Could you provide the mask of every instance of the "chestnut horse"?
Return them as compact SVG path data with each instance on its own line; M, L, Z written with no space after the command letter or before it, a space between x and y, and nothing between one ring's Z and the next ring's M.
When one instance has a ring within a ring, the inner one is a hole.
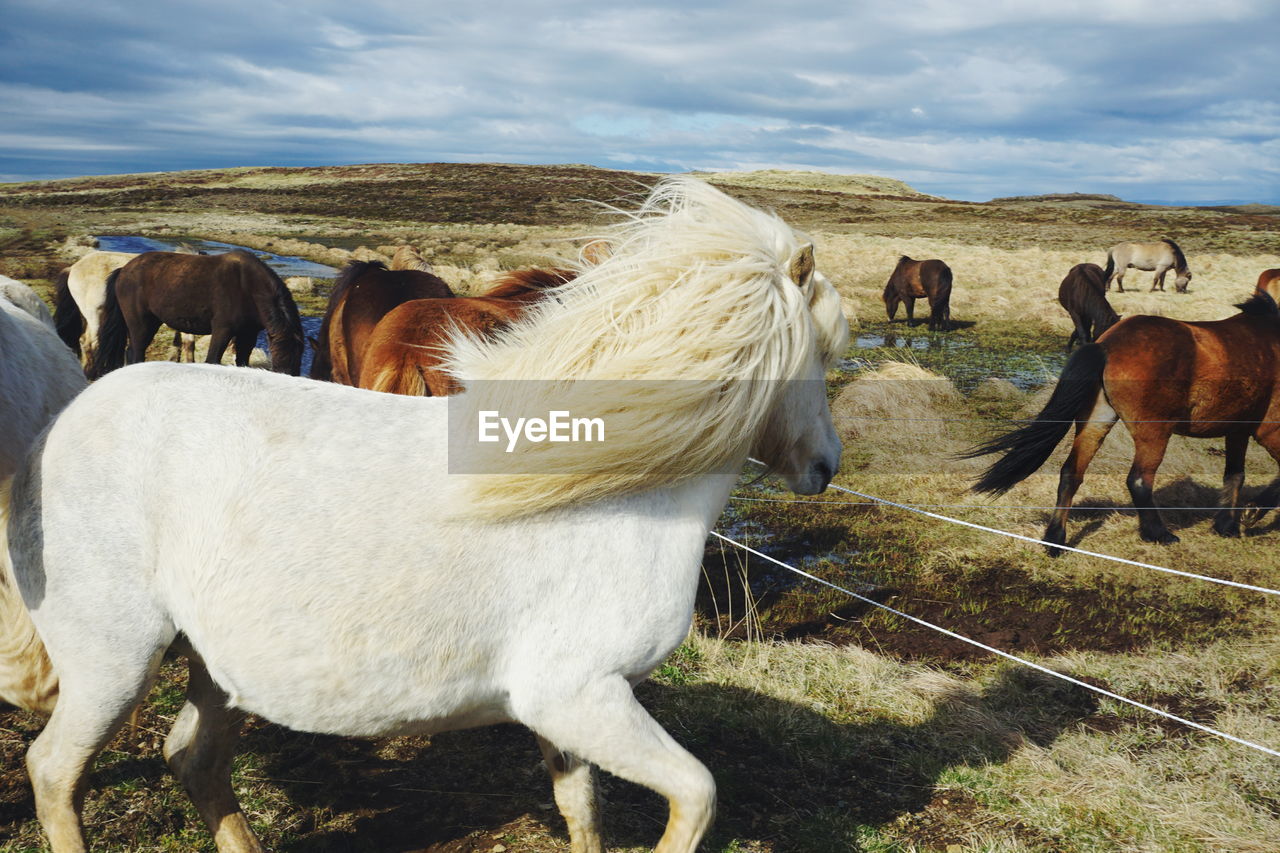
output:
M1105 274L1102 268L1092 262L1075 265L1059 285L1058 301L1069 314L1075 327L1067 343L1067 350L1070 351L1077 340L1083 344L1091 343L1120 319L1107 300L1105 293Z
M335 282L315 346L316 352L310 375L315 379L332 381L346 385L357 385L363 356L374 328L388 312L407 301L424 299L453 297L453 292L445 282L433 273L408 269L390 270L379 261L351 261L340 273Z
M236 364L246 366L259 333L266 328L273 371L300 374L304 339L299 312L287 287L273 270L248 251L238 250L216 255L197 255L169 252L149 252L139 255L108 276L98 350L87 373L95 379L127 362L139 363L162 323L179 332L199 335L212 334L206 362L219 364L228 344L235 340Z
M447 396L461 391L459 383L441 368L448 342L460 331L489 335L509 325L553 289L572 279L575 275L569 271L552 269L529 269L508 273L493 287L481 296L446 299L422 299L404 303L388 313L372 332L365 353L364 366L359 376L358 387L399 394L427 396Z
M899 260L884 290L883 298L889 320L893 322L899 304L905 302L908 326L913 324L914 301L919 298L927 298L931 313L928 325L929 330L947 330L950 326L949 302L952 286L952 272L945 262L935 259L916 261L904 255Z
M1077 430L1070 452L1061 470L1055 511L1042 538L1056 546L1066 543L1065 521L1073 498L1092 459L1115 422L1123 420L1135 443L1135 456L1126 481L1139 517L1140 538L1167 545L1179 541L1166 527L1152 499L1154 478L1171 435L1225 439L1226 458L1222 499L1212 529L1222 536L1239 536L1242 511L1238 504L1244 480L1245 456L1250 435L1280 464L1280 309L1267 293L1256 293L1238 306L1242 313L1221 321L1185 322L1157 316L1135 315L1120 321L1093 344L1084 345L1071 356L1048 403L1032 423L991 440L966 454L969 458L992 453L1004 453L972 488L1000 495L1039 469L1074 422ZM1280 475L1252 501L1247 523L1252 523L1280 504ZM1056 557L1061 550L1049 546L1049 554Z
M1260 292L1266 292L1274 299L1280 303L1280 268L1264 270L1259 276L1256 287L1256 290Z
M1124 292L1123 281L1126 270L1130 267L1154 273L1151 291L1164 291L1164 278L1169 269L1175 269L1175 288L1177 293L1185 293L1192 275L1183 252L1175 242L1169 239L1163 239L1156 243L1122 243L1112 247L1108 252L1106 271L1105 289L1109 290L1113 279L1116 283L1118 292Z

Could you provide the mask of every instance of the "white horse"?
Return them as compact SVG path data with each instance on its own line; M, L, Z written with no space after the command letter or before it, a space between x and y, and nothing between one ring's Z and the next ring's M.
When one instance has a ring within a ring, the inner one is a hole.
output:
M38 434L53 418L86 384L75 359L55 334L49 312L37 294L21 282L0 275L0 482L14 473Z
M1175 288L1178 293L1185 293L1192 275L1184 254L1173 240L1164 239L1159 242L1147 243L1120 243L1109 250L1105 271L1105 289L1110 290L1112 280L1116 282L1118 292L1124 292L1123 279L1128 268L1154 272L1151 290L1164 290L1165 274L1171 269L1175 270Z
M592 764L663 794L672 806L659 851L694 851L714 810L714 778L643 710L631 692L684 638L689 630L704 543L749 452L764 458L798 494L821 493L837 468L841 449L827 405L823 370L847 347L848 329L836 290L814 269L812 248L782 222L691 178L666 179L613 236L611 256L589 267L496 341L459 340L452 343L453 369L473 387L453 399L388 395L274 374L202 365L140 364L114 372L91 387L54 423L39 453L13 481L8 532L12 576L62 683L52 718L27 755L39 817L55 853L84 851L78 793L94 758L145 695L166 649L177 643L191 661L188 697L163 750L224 852L261 850L231 791L230 765L240 718L246 710L298 730L360 736L420 734L508 721L526 724L539 739L575 852L602 850L594 808ZM541 409L604 415L607 440L574 446L563 470L546 474L545 444L524 443L499 476L452 473L447 433L475 436L472 413L509 399ZM14 620L3 628L29 635L31 625Z
M0 300L4 300L15 306L21 308L53 331L54 327L53 318L43 300L27 284L0 274Z

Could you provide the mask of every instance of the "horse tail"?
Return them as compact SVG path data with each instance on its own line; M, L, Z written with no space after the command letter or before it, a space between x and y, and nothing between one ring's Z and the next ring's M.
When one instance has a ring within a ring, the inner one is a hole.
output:
M22 708L47 714L52 712L58 696L59 683L46 649L36 630L18 588L11 559L8 537L13 477L0 482L0 699Z
M128 340L128 328L118 300L117 291L117 282L122 268L111 272L106 281L98 338L98 347L91 364L86 372L91 379L96 379L124 365Z
M1169 246L1174 255L1175 269L1180 274L1188 268L1187 260L1183 252L1180 248L1172 239L1162 238L1162 242Z
M65 268L58 276L55 283L55 328L59 336L78 357L81 353L80 338L85 328L85 320L70 291L69 284L70 268Z
M976 492L1002 494L1038 470L1048 458L1083 410L1096 399L1107 359L1105 349L1097 344L1086 344L1071 355L1047 404L1031 423L995 438L963 454L961 458L974 458L994 453L1005 454L989 468L972 488Z
M1105 268L1103 272L1103 277L1104 287L1109 281L1112 274L1115 270L1115 262L1112 250L1109 249L1107 255L1107 260Z
M388 393L412 396L429 396L428 388L420 367L407 357L400 357L385 365L376 373L367 387L371 390Z

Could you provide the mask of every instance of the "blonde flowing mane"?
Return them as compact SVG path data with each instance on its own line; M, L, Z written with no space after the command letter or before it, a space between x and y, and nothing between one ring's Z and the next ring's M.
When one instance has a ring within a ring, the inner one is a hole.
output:
M475 424L480 410L547 413L555 409L606 420L606 440L595 444L524 443L505 459L514 473L465 476L460 516L507 518L623 492L679 482L736 464L759 437L785 381L803 376L815 351L827 365L847 346L848 328L835 289L813 268L812 247L778 217L750 207L693 178L675 177L659 182L644 203L605 237L611 253L597 264L583 262L576 277L494 341L460 335L449 343L449 369L469 390L450 401L450 424Z

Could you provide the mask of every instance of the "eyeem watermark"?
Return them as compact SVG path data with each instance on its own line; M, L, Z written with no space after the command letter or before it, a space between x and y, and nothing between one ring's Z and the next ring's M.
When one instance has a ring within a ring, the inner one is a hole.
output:
M535 417L519 417L512 420L502 416L498 410L480 410L478 414L478 426L477 441L481 443L499 443L505 436L506 442L505 453L513 453L521 438L531 443L552 442L603 442L605 438L605 424L602 418L573 417L568 410L551 410L546 419Z

